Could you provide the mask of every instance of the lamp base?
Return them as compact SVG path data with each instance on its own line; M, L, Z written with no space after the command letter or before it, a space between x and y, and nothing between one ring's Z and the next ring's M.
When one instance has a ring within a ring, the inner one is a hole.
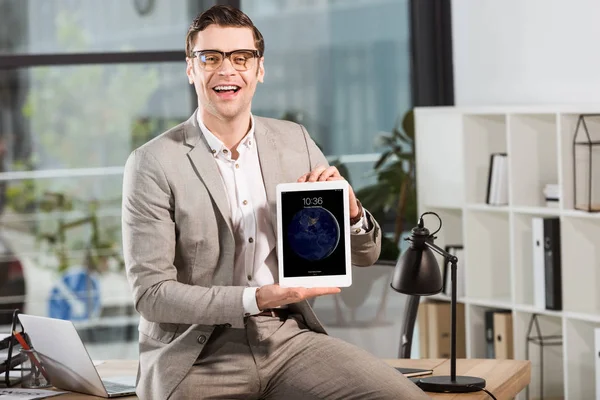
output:
M469 376L457 376L455 381L451 381L451 376L431 376L433 377L421 378L416 381L416 385L418 386L423 390L428 392L447 393L458 393L477 392L486 387L486 381L481 378Z

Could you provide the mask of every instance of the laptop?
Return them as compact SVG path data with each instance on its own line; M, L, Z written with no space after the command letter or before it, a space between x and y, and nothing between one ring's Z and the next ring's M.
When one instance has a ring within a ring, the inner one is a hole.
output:
M19 314L18 316L36 351L50 379L51 384L60 389L83 393L108 398L135 395L135 386L114 382L109 379L101 379L96 368L77 332L75 327L71 321L29 315ZM120 380L124 377L114 377L113 380ZM134 381L136 377L127 377Z

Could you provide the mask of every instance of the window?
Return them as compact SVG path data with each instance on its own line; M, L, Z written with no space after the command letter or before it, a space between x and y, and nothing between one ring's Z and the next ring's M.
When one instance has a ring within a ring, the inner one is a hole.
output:
M372 178L372 163L377 160L379 150L376 138L382 132L390 132L398 119L411 107L409 13L408 0L344 0L315 0L308 2L288 0L241 0L241 7L250 16L265 38L265 83L258 88L253 103L253 112L258 115L295 120L303 124L328 157L340 157L350 169L352 186L361 187Z

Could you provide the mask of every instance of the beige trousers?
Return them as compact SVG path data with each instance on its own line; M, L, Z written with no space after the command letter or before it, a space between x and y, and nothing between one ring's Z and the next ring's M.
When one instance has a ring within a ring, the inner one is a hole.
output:
M429 399L427 395L409 380L394 369L364 350L338 339L309 330L304 324L301 315L292 315L285 319L263 316L248 317L245 329L217 328L189 373L175 390L169 399L264 399L307 400L317 399L364 400L392 399L396 400Z

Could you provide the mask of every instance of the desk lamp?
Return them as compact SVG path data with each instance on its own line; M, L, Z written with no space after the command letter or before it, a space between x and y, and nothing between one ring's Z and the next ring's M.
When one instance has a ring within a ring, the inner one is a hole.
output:
M442 228L442 221L438 214L431 212L425 212L419 218L418 225L412 229L411 236L405 239L410 242L410 246L401 256L396 264L392 280L391 286L395 291L412 296L427 296L439 293L442 289L442 279L439 266L435 257L434 252L444 257L445 263L451 263L451 283L452 287L451 298L451 371L449 376L433 376L419 379L415 382L423 391L449 393L461 393L481 391L485 387L486 383L484 379L470 376L456 376L456 298L457 288L456 275L458 259L434 244L435 234ZM424 226L423 219L424 215L435 215L439 221L439 228L432 234Z

